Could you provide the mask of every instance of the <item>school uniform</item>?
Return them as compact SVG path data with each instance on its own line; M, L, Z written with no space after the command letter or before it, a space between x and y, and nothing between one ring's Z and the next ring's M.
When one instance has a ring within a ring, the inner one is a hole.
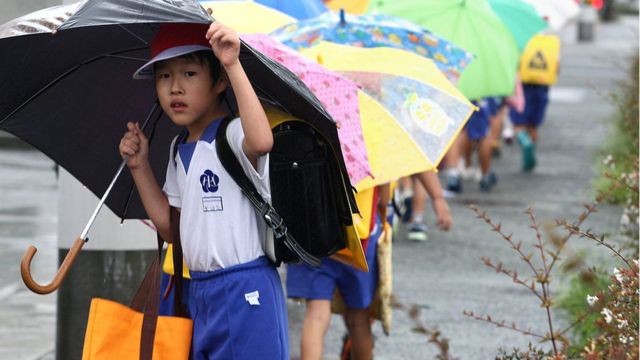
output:
M174 139L163 190L167 195L170 205L181 209L180 234L184 258L192 279L189 291L189 311L194 323L194 330L192 354L194 359L288 359L288 342L286 309L279 277L274 267L266 258L262 248L266 233L266 226L240 188L224 168L217 155L215 147L215 138L221 118L210 124L199 141L175 145ZM244 136L239 118L229 124L226 135L231 148L248 176L265 200L270 201L268 154L259 158L256 171L241 149ZM173 148L177 148L177 153L173 154Z
M380 220L376 215L376 222L370 233L369 238L365 252L367 263L369 267L369 272L358 270L350 266L329 258L324 258L320 267L315 268L305 264L289 264L287 268L287 294L288 298L294 298L331 300L337 287L347 307L355 309L365 309L370 305L374 297L378 280L377 251L377 243L384 229Z
M510 110L510 117L513 124L518 125L537 127L543 123L549 99L548 95L549 89L549 85L523 84L523 90L525 101L524 111L521 113L513 109Z
M487 134L489 130L490 126L490 115L487 102L483 100L479 102L473 101L472 103L480 108L478 111L473 112L466 125L465 126L465 130L470 140L475 141L483 139Z

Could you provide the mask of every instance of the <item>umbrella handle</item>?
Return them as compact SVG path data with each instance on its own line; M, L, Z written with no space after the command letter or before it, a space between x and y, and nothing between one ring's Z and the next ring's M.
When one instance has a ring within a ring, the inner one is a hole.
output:
M46 285L40 285L32 278L30 266L33 258L37 250L35 246L29 246L22 257L21 264L21 273L23 281L28 288L35 293L40 294L48 294L58 289L63 281L81 249L86 241L79 237L75 241L65 258L52 281Z

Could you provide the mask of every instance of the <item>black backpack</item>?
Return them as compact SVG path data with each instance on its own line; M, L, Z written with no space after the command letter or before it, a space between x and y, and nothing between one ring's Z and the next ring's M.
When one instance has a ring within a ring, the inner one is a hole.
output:
M223 166L234 179L272 231L268 237L264 248L269 258L276 264L302 261L313 266L320 266L320 258L329 256L345 247L345 227L352 225L351 209L348 192L353 190L347 187L338 166L338 159L334 151L324 138L308 123L298 120L285 121L273 127L274 144L270 156L269 164L272 205L268 204L261 196L244 172L228 144L226 130L231 118L225 118L219 128L216 137L216 150Z

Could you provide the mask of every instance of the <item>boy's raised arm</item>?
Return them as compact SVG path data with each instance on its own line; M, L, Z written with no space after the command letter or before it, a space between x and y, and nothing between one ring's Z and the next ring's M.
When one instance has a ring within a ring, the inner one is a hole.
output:
M243 150L255 168L259 157L270 151L273 145L273 139L270 126L263 108L239 60L240 40L236 32L215 21L210 27L206 35L216 56L224 68L237 100L244 135Z

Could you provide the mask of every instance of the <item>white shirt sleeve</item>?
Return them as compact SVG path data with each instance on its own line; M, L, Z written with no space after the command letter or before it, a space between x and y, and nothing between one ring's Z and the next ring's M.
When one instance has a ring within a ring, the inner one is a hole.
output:
M176 136L171 143L169 160L168 162L166 174L165 181L163 188L164 193L166 194L170 205L177 208L181 208L181 198L178 185L177 178L177 161L176 156L173 152L178 136Z
M252 182L262 197L269 203L271 203L270 183L269 174L269 155L267 154L260 156L257 160L257 169L253 167L250 161L247 157L242 148L242 144L244 139L244 135L240 118L236 118L229 123L227 130L227 140L234 154L239 161L246 175Z

